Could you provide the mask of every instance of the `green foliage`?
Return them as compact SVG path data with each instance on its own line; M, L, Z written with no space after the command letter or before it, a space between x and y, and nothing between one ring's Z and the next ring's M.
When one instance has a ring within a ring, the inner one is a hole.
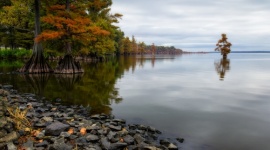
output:
M30 50L20 49L16 49L12 50L8 49L4 49L0 50L0 58L5 59L17 59L30 58L32 53Z

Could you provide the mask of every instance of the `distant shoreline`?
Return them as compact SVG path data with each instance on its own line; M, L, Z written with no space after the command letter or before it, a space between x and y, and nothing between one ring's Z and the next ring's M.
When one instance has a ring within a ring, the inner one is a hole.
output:
M232 51L229 53L270 53L270 51ZM221 53L219 52L204 52L207 53Z

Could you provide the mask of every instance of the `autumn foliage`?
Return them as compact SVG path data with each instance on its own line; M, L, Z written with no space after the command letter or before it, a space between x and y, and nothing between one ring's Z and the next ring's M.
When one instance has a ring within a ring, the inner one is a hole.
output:
M43 31L36 39L38 41L43 41L59 39L66 44L66 43L75 42L81 43L82 45L86 46L92 41L96 40L97 35L98 36L107 36L111 34L108 31L104 30L97 26L93 25L85 10L81 6L77 6L73 4L70 5L70 9L69 11L67 10L65 5L56 5L48 6L47 10L48 14L46 16L42 17L42 21L47 24L51 26L49 29Z
M223 55L223 58L226 58L227 56L227 54L229 54L231 50L230 48L232 45L231 43L227 41L227 37L226 34L223 34L221 35L222 37L218 42L216 45L217 46L215 50L216 51L220 51L221 55Z

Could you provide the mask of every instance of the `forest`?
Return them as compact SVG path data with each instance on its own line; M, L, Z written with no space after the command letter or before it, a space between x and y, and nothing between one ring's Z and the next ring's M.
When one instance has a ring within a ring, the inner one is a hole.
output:
M49 72L60 73L82 73L84 71L79 62L74 59L74 57L79 57L83 58L88 57L94 58L98 60L104 60L105 56L117 55L148 54L156 54L157 52L163 54L173 54L180 53L182 50L176 50L173 46L168 52L168 48L158 47L158 51L155 45L148 46L143 42L137 42L134 36L130 39L129 37L125 37L124 33L117 25L123 14L115 13L111 13L112 0L43 0L2 0L0 3L0 46L11 51L0 51L0 58L13 57L9 55L14 53L23 57L31 54L26 52L12 51L16 49L33 50L30 58L18 72L25 73L45 73ZM55 69L52 69L46 60L49 57L59 57L59 62Z

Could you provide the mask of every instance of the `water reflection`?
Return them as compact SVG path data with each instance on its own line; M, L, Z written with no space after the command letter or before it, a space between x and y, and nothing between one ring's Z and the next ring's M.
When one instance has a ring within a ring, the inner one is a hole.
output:
M77 83L82 79L83 75L84 74L56 74L54 75L57 81L57 82L62 88L63 89L67 92L69 92L73 90L76 83Z
M5 72L1 76L0 83L5 84L12 84L20 92L32 93L36 94L40 98L45 97L49 100L54 101L61 99L62 103L79 105L88 106L92 107L91 113L103 113L110 114L112 110L111 104L116 103L121 103L123 100L119 93L119 89L115 87L118 79L122 78L125 72L133 71L131 72L134 73L137 65L143 67L145 63L151 62L152 67L155 67L155 62L158 60L156 59L163 60L173 57L171 56L162 56L154 57L145 55L147 56L127 57L123 57L115 58L109 61L96 63L92 63L86 62L82 63L82 67L84 68L85 72L84 74L33 74L25 75L11 74L7 74L7 72L11 72L22 66L15 64L11 65L7 62L5 66L0 67L0 71Z
M230 60L226 58L223 58L218 61L215 61L214 63L216 71L219 75L220 76L220 80L222 81L224 80L226 71L229 71L230 69Z
M40 100L44 95L44 91L51 75L49 74L19 74L19 76L23 79L29 84L30 84L34 92Z

